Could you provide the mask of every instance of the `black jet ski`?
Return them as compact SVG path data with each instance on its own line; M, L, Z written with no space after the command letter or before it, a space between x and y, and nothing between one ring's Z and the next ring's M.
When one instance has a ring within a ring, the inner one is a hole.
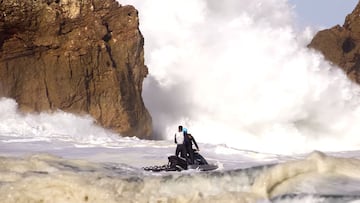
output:
M186 159L182 157L178 157L174 155L168 157L168 164L166 165L158 166L154 166L144 167L143 169L147 171L159 172L162 171L181 171L190 169L194 169L202 171L209 171L217 169L218 167L217 165L211 164L208 163L203 156L201 156L196 150L194 153L194 164L189 164L187 160Z

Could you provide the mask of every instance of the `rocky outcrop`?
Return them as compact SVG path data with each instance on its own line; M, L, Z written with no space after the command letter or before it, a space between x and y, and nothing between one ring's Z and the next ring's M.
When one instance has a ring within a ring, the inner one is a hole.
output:
M151 118L143 103L141 95L143 78L147 75L147 68L144 64L144 41L138 26L139 26L137 10L131 6L121 6L114 0L0 0L0 96L14 98L18 103L21 110L27 112L53 111L58 109L68 112L84 114L89 114L94 117L99 124L127 136L137 136L141 138L149 138L152 130Z
M353 81L360 83L360 2L353 11L352 13L347 16L345 22L343 26L338 25L330 29L323 30L317 33L309 45L309 47L316 49L322 52L326 59L337 65L342 68Z

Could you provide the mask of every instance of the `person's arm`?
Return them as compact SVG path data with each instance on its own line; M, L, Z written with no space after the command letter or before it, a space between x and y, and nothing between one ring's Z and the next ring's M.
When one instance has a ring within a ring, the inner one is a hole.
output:
M198 151L199 151L199 148L194 138L195 137L192 137L192 141L193 141Z
M175 144L177 144L176 135L175 133L174 140Z
M183 132L184 139L184 143L182 144L191 144L191 140L190 142L188 135L184 133Z

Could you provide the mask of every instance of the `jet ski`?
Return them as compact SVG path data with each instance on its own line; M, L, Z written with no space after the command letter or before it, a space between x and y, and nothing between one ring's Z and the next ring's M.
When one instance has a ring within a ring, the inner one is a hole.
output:
M143 169L146 171L158 172L163 171L181 171L191 169L195 169L201 171L209 171L217 169L218 167L217 165L211 164L208 163L205 158L196 151L194 151L194 162L195 163L191 164L187 161L190 159L186 159L182 157L178 157L174 155L168 157L168 164L166 165L158 166L154 166L144 167Z

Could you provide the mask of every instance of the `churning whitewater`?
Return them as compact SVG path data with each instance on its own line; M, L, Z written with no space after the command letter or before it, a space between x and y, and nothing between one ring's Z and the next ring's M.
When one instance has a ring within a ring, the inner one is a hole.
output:
M146 62L151 74L145 81L143 96L147 107L153 116L155 140L142 140L135 138L123 138L112 132L95 125L92 117L75 115L59 111L54 113L25 114L18 111L16 101L6 98L0 98L0 202L155 202L360 202L360 151L356 151L360 146L360 131L359 86L350 82L342 71L325 61L322 55L305 47L315 32L310 28L299 34L294 27L294 16L291 5L285 0L228 0L224 2L212 0L175 0L171 1L125 0L121 4L133 4L139 10L141 30L145 39ZM211 163L219 167L216 171L202 172L195 169L181 172L165 172L155 173L144 171L143 166L167 164L167 157L175 152L173 137L178 124L185 125L198 141L201 154Z
M140 19L140 27L146 39L146 62L151 71L150 77L145 81L144 99L153 117L154 123L160 137L169 139L178 123L183 123L203 142L217 144L225 144L232 147L267 152L287 153L292 152L306 152L314 149L325 150L344 150L357 149L360 143L358 122L360 118L359 105L359 87L348 80L342 71L326 62L322 55L306 47L314 33L307 27L303 33L297 33L293 25L294 21L292 8L286 0L272 0L268 1L254 0L230 0L222 2L212 0L184 1L142 1L130 0L124 2L133 4L139 9ZM176 99L181 95L182 99Z

